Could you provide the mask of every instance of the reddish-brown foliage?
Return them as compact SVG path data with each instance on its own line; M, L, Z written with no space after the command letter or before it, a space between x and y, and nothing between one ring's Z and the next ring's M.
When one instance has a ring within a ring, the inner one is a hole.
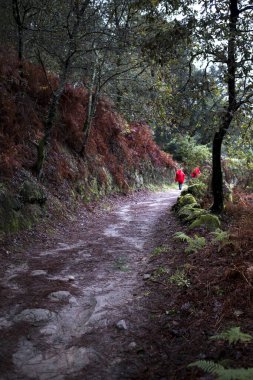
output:
M47 107L53 90L57 89L58 82L57 78L49 74L46 75L43 70L39 66L35 66L29 63L24 63L24 78L27 82L27 93L31 98L35 100L37 104L43 107Z
M85 122L87 112L88 94L87 90L83 87L75 88L69 85L65 87L65 90L61 98L59 106L61 117L59 122L57 126L54 131L53 136L57 139L63 142L76 151L80 152L82 147L83 139L84 122Z
M226 210L226 216L230 222L229 224L231 234L231 238L233 243L231 250L237 253L242 253L245 259L247 256L248 258L252 257L253 249L253 237L252 233L253 229L253 201L252 197L244 194L237 191L235 194L235 199L234 203L228 203Z
M5 175L12 173L16 168L21 167L31 168L36 160L36 144L44 134L44 125L52 92L57 88L58 79L52 75L44 72L42 68L27 62L23 63L21 78L19 63L15 52L0 49L0 76L1 80L0 89L0 143L1 147L0 158L0 165L1 173ZM111 172L117 185L123 189L127 189L127 174L131 168L137 168L144 161L150 161L154 166L173 167L174 163L170 155L160 151L159 147L154 142L150 128L144 123L135 123L128 125L120 115L116 113L110 101L106 99L99 99L89 136L86 152L90 172L99 176L99 182L106 183L106 176L104 171L97 168L106 167ZM83 86L77 87L67 84L59 102L57 118L51 134L49 153L44 170L46 175L50 180L58 182L63 180L76 181L84 173L80 168L80 154L82 150L84 135L84 124L87 116L88 92Z
M135 159L139 162L143 160L150 160L156 166L162 166L175 167L175 163L170 155L164 152L162 152L154 141L152 136L152 132L149 126L145 123L135 122L129 126L130 131L127 135L128 142L128 146L132 149L132 153L134 154Z

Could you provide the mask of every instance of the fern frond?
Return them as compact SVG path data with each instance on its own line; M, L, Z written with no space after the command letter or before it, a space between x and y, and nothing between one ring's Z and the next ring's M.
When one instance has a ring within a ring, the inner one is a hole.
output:
M229 342L229 344L233 344L239 342L246 343L251 341L252 340L252 336L248 334L246 334L240 331L240 327L232 327L232 328L211 337L210 339L215 340L225 340Z
M190 286L190 282L184 270L181 270L177 269L175 273L169 277L168 281L171 283L173 283L180 287L188 287Z
M253 378L253 368L239 368L235 369L229 368L228 369L224 369L218 372L217 373L217 380L252 380Z
M189 364L188 367L191 367L196 366L206 372L212 374L216 374L220 371L224 370L224 368L223 366L212 361L200 360L194 362Z
M181 241L187 241L187 242L192 239L189 236L183 232L179 231L180 232L177 232L173 235L175 239L177 239Z
M190 215L192 214L195 208L194 209L195 204L189 204L191 205L186 205L181 208L178 213L179 216L186 215L184 216Z
M226 231L224 231L219 228L216 229L216 230L210 233L210 234L214 236L213 240L211 241L214 242L221 242L228 239L229 237L229 233Z
M225 369L222 365L215 363L211 361L199 360L188 365L188 367L191 367L196 366L206 372L217 376L216 379L219 380L252 380L253 378L253 368L247 368L249 369L243 368L233 369L231 368Z
M205 246L206 242L206 239L204 237L200 237L196 235L194 235L194 238L190 238L190 240L188 242L188 246L185 250L185 252L189 253L194 252L194 253L201 249Z
M185 250L186 253L196 252L200 249L204 247L206 243L206 239L203 237L199 237L198 235L194 235L193 239L186 234L182 232L178 232L174 234L175 239L177 239L181 241L187 242L188 246Z
M202 215L206 215L207 213L207 211L203 209L197 208L193 208L192 214L185 218L185 221L189 221L190 222L194 220L195 219L196 219Z

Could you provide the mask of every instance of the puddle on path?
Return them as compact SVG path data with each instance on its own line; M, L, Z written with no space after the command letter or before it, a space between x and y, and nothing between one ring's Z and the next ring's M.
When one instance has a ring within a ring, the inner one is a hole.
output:
M28 276L32 278L30 289L26 287L22 288L22 280L19 286L27 294L38 286L35 281L44 281L49 288L48 293L60 291L71 296L55 300L51 297L41 300L34 298L35 305L31 305L31 299L27 305L25 293L22 297L22 301L15 315L8 315L4 309L0 325L1 332L12 334L18 322L17 315L26 310L39 308L40 301L47 305L48 312L52 312L52 318L48 321L41 320L39 324L30 323L24 334L20 328L19 333L14 332L9 344L2 348L0 354L11 356L13 367L6 372L6 379L0 374L0 380L36 379L41 380L47 380L52 379L61 380L68 376L83 370L87 365L99 366L104 353L100 351L100 347L93 347L91 343L85 344L85 337L88 333L90 343L92 335L96 336L98 329L114 325L120 320L127 317L121 315L121 307L133 299L133 292L146 259L152 247L152 232L159 217L176 199L178 195L177 191L147 194L142 201L134 202L129 200L127 204L118 207L112 212L100 217L94 225L86 226L84 234L81 227L76 233L76 242L68 242L68 236L64 235L64 241L59 242L57 246L49 250L38 252L36 257L31 257L37 264L41 262L41 267L28 273L29 262L25 265L10 269L3 281L9 286L15 301L15 289L11 284L12 277ZM54 268L54 275L50 274L50 268L45 269L44 264L50 259ZM75 341L82 338L83 343L76 346ZM58 289L54 288L59 281Z

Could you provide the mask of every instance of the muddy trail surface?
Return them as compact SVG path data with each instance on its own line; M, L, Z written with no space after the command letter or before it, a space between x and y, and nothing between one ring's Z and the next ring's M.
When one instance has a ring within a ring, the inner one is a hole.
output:
M154 352L149 340L151 319L142 302L146 295L145 284L150 275L147 268L151 253L159 244L159 236L167 235L168 240L173 233L175 221L170 209L179 194L177 189L166 192L146 193L124 198L122 202L112 202L99 212L87 218L87 212L80 210L77 221L67 225L62 225L53 236L28 244L26 249L11 258L11 252L5 251L6 260L1 267L1 309L0 322L1 342L0 355L1 363L0 380L36 379L41 380L75 380L166 379L166 363L168 359L165 352ZM153 340L160 340L159 336Z

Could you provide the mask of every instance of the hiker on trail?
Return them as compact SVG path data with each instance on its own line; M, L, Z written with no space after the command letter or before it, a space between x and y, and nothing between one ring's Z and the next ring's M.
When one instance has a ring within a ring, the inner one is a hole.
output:
M194 169L191 174L192 179L193 178L196 178L200 176L201 173L199 167L198 167L194 168Z
M180 191L181 189L185 179L185 175L182 169L179 169L176 171L175 182L178 182L179 188Z

